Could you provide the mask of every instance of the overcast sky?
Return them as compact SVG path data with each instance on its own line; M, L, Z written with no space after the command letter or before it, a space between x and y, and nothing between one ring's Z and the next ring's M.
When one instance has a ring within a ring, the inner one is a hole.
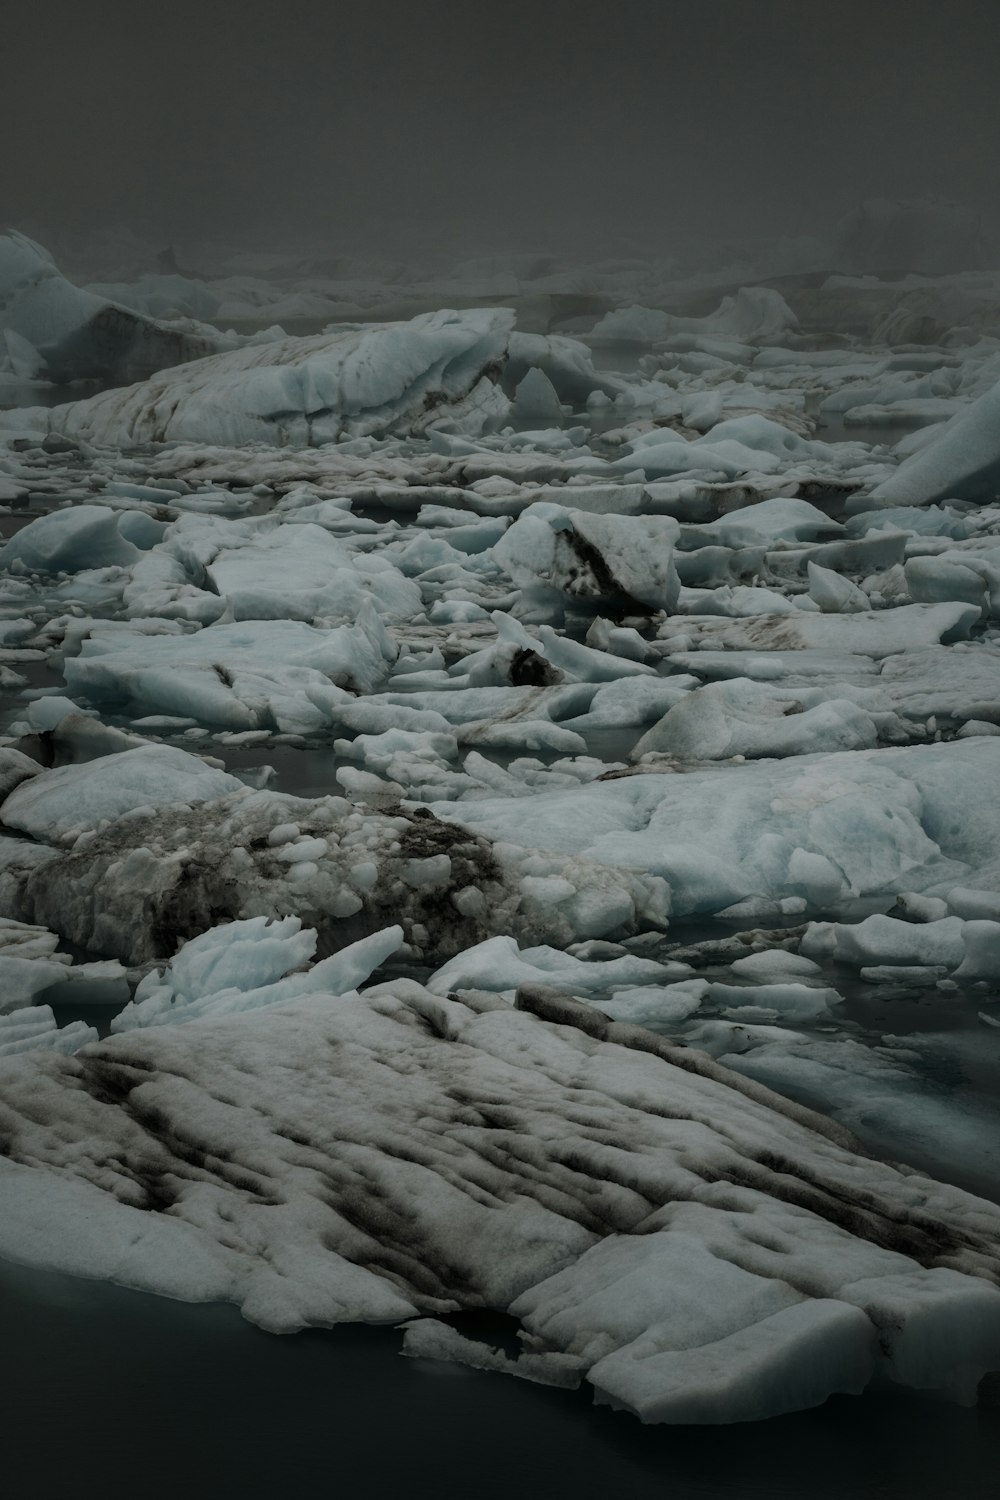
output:
M271 240L282 229L405 256L409 244L453 242L467 248L664 246L690 233L725 237L804 232L823 226L865 196L947 195L995 219L1000 3L996 0L559 0L268 0L73 0L30 6L24 1L4 16L1 161L5 221L68 228L118 222L153 228L168 241L221 233Z

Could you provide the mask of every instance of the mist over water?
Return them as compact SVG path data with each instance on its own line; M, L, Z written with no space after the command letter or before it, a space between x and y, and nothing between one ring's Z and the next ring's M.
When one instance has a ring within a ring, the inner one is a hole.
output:
M121 225L181 247L219 238L253 247L314 247L399 258L542 250L582 260L602 255L708 254L723 261L752 244L823 232L865 197L946 196L997 224L990 141L996 138L995 62L1000 29L996 8L965 0L944 9L925 0L898 7L845 0L822 8L781 0L751 7L738 0L511 3L498 8L441 1L375 0L367 6L220 0L209 7L181 0L167 8L110 2L91 8L61 2L38 13L22 6L5 24L7 75L0 111L4 128L3 213L14 228L80 232Z

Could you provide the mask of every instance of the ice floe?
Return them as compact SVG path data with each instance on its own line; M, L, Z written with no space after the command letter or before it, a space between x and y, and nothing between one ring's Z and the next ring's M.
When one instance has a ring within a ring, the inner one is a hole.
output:
M972 1401L979 1379L1000 1357L996 1207L856 1153L846 1132L709 1062L544 989L522 988L517 1009L489 994L449 998L398 979L357 994L311 994L247 1014L134 1030L66 1057L3 1060L3 1254L195 1300L229 1297L257 1324L275 1331L355 1319L387 1323L481 1306L510 1312L520 1322L527 1376L591 1384L598 1399L668 1423L747 1420L815 1404L834 1391L858 1392L876 1378ZM262 952L249 963L273 972L285 962Z

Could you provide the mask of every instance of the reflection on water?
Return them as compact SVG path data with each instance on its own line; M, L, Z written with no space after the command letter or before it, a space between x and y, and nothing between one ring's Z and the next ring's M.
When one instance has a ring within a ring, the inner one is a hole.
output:
M116 1495L125 1481L144 1500L176 1500L184 1485L194 1497L295 1497L336 1492L357 1500L380 1497L548 1497L628 1496L628 1500L780 1500L995 1500L1000 1410L967 1410L902 1394L836 1399L813 1411L727 1429L643 1427L631 1417L592 1406L590 1394L555 1391L502 1376L398 1357L399 1333L355 1326L278 1338L252 1329L231 1306L197 1306L0 1263L0 1309L7 1365L5 1471L37 1464L35 1495Z

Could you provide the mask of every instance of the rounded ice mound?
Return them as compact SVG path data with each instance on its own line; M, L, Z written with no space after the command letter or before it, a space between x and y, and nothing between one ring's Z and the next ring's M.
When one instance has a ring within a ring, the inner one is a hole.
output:
M633 752L636 759L649 752L663 752L683 759L714 760L740 755L748 757L797 755L835 750L873 749L878 732L870 714L848 699L821 700L816 692L782 692L744 678L709 684L681 698L641 739Z
M708 541L732 548L763 542L772 545L783 541L798 542L812 541L841 532L841 527L816 506L800 498L778 496L749 505L724 515L700 528ZM769 434L761 434L758 427L753 434L744 430L741 441L752 435L762 442ZM723 425L732 429L739 424L719 424L712 434L718 433ZM770 429L778 424L764 423Z
M151 745L112 754L81 765L68 765L41 772L14 789L3 804L3 821L7 826L46 841L57 841L79 827L93 828L103 819L113 820L137 808L203 801L245 788L238 779L173 746Z
M8 568L17 563L30 572L77 572L86 569L118 565L126 566L139 559L140 551L120 533L117 514L107 507L83 504L44 515L32 521L13 536L0 551L0 566Z

